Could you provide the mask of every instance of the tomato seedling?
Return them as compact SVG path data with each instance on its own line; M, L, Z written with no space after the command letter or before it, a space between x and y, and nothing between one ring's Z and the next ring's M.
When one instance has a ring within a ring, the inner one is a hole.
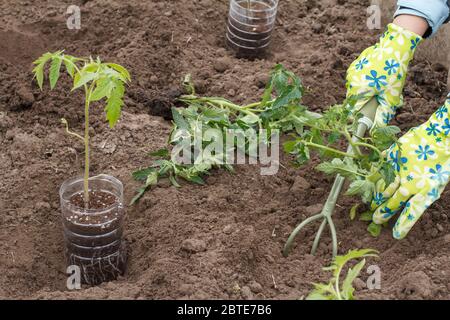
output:
M332 271L333 275L328 284L314 284L314 290L307 296L306 300L354 300L354 294L355 290L353 287L353 283L364 267L366 262L366 258L371 257L378 257L378 252L371 249L363 249L359 250L351 250L345 256L335 256L330 267L324 268L325 271ZM342 286L341 283L341 274L346 264L354 259L363 259L352 268L349 268L346 276L342 281Z
M89 58L80 58L65 54L62 50L53 53L47 52L34 62L35 67L33 72L40 89L43 89L46 64L50 63L48 74L50 89L54 89L59 79L62 65L64 65L67 73L73 80L73 85L71 91L79 89L83 89L85 94L84 113L85 113L84 136L82 136L69 130L68 122L62 118L62 122L66 127L66 132L80 140L84 143L85 151L84 192L84 200L86 207L89 202L89 173L90 169L89 126L89 110L91 103L106 100L105 110L107 119L111 128L115 126L120 117L123 104L123 97L125 93L125 85L131 80L129 72L122 66L114 63L104 63L99 58L95 59Z

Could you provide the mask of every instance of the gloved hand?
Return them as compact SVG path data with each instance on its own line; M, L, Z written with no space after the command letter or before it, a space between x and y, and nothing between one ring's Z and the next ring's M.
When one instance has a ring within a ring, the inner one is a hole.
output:
M377 224L382 224L388 221L393 215L403 209L393 230L393 238L400 239L405 237L427 208L438 199L449 181L450 173L450 122L449 118L450 100L449 94L446 104L437 110L427 122L418 127L412 129L399 139L399 143L394 144L386 153L388 162L392 164L396 172L396 181L386 188L382 179L377 184L377 190L372 203L372 210L374 210L373 221Z
M377 44L367 49L361 54L359 58L352 63L347 72L347 98L354 96L360 96L355 106L357 112L370 101L373 97L377 98L379 106L375 120L375 127L381 127L386 126L393 118L397 109L403 105L403 101L402 92L404 87L408 66L413 57L418 44L422 41L422 37L414 33L394 24L389 24L386 30Z

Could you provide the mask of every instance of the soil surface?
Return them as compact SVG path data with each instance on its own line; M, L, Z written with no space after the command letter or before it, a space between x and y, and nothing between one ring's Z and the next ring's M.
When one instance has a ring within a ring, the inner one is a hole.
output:
M97 191L89 191L89 199L87 208L90 210L100 209L104 209L109 207L118 202L118 198L115 196L109 193L101 191ZM79 192L70 198L70 203L74 205L78 208L85 208L85 201L84 192Z
M46 1L1 0L0 8L0 298L77 299L97 298L142 299L165 299L176 298L199 299L219 298L230 299L300 299L310 291L312 282L325 281L330 275L320 269L330 262L330 237L325 236L317 257L308 254L316 229L310 228L298 238L292 253L287 259L282 256L281 250L290 232L300 221L319 211L328 194L332 180L313 170L314 164L302 169L292 169L286 156L281 159L283 166L276 176L261 176L258 166L238 166L235 174L219 171L207 178L207 186L184 185L177 189L165 183L146 194L137 205L128 207L124 236L131 249L127 275L116 281L72 292L66 289L64 248L58 190L64 180L82 174L83 146L65 134L59 120L64 117L77 133L83 130L83 98L81 92L68 95L69 79L64 78L55 90L40 92L32 79L31 62L45 51L64 49L70 54L98 56L125 65L134 79L129 87L122 119L115 129L110 130L104 120L103 106L92 106L92 174L111 174L124 182L126 203L130 201L139 185L131 179L131 171L149 164L148 152L164 147L171 126L165 105L185 75L191 72L200 94L226 97L239 103L256 101L261 96L270 68L277 63L282 63L301 77L308 90L303 102L315 111L339 102L345 97L344 79L346 68L364 48L374 43L382 31L366 29L366 1L309 1L281 0L270 56L265 59L247 60L235 58L224 46L228 0L125 1L113 0L50 0ZM380 266L382 282L380 290L367 290L363 281L368 275L363 272L356 296L368 299L450 299L450 204L448 188L439 202L432 206L404 241L393 240L390 229L384 229L381 236L375 239L368 235L365 222L349 220L349 208L359 200L341 196L335 217L341 253L357 248L373 248L380 251L380 259L367 262ZM406 104L394 121L403 129L422 123L444 102L447 92L445 88L447 69L430 61L416 60L411 68L405 92ZM67 7L73 3L81 7L81 30L70 30L66 27Z

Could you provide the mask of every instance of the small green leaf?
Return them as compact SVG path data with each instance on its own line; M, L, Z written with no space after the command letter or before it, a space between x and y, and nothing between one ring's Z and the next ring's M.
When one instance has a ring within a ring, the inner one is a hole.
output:
M98 77L98 75L97 73L87 72L82 72L81 74L79 73L75 74L74 79L73 87L72 91L73 91L85 85L91 81L92 81Z
M90 101L93 102L98 101L104 98L105 97L110 97L115 85L113 81L109 78L101 78L103 79L99 79L96 83L96 87L92 93L90 97Z
M119 119L121 114L121 109L123 105L124 86L122 80L116 80L114 89L111 92L111 94L107 101L107 104L105 108L106 114L106 118L109 122L110 127L113 128Z
M205 181L199 176L190 176L192 177L188 177L185 179L196 184L203 185L205 185Z
M44 74L44 64L39 64L41 65L36 66L33 71L39 87L42 91L43 86Z
M358 166L350 159L343 159L345 160L338 159L334 159L330 162L324 162L318 165L316 169L330 175L339 174L345 177L353 179L357 179L359 175Z
M333 144L337 142L340 138L341 136L340 132L334 131L332 132L328 135L328 142L329 144Z
M368 180L354 180L350 185L349 190L345 194L351 196L360 195L365 203L371 202L373 194L375 190L375 183L372 182Z
M356 218L357 211L360 205L361 204L357 204L353 206L350 211L350 219L353 220Z
M382 226L380 225L378 225L372 222L368 227L368 231L373 237L377 237L381 234Z
M292 140L290 141L288 141L283 144L283 148L286 153L291 153L295 151L296 150L297 142L298 141Z
M394 168L390 163L386 162L382 165L380 172L387 186L391 184L395 181L396 176L396 172Z
M145 181L147 178L151 173L156 171L156 169L152 167L149 167L149 168L138 170L132 173L133 178L138 181Z
M353 300L354 298L353 294L355 290L353 287L353 283L360 273L362 269L365 266L366 260L364 259L358 263L354 268L350 268L347 273L347 275L343 282L342 289L342 295L345 301L346 300Z
M62 62L62 59L59 57L54 57L52 60L50 67L49 77L50 83L50 88L53 89L54 89L58 80L60 76L60 70Z
M371 222L373 219L373 212L369 211L367 211L361 214L359 219L360 221Z
M146 183L146 187L149 187L157 184L158 180L158 172L154 171L147 176Z
M239 119L241 121L249 125L252 125L257 123L261 120L260 119L257 115L253 114L249 114Z
M64 55L64 59L65 58L63 61L68 74L72 79L74 76L75 71L75 67L74 65L76 60L74 57L66 55Z
M128 81L131 81L131 77L130 74L126 68L118 64L112 63L106 63L106 65L112 68L121 74L124 79Z
M36 65L36 66L33 70L34 75L37 81L39 87L42 91L43 86L44 76L44 70L46 63L53 57L52 53L47 52L40 57L35 61L32 63Z
M175 107L171 109L172 111L173 119L178 128L182 130L189 130L190 127L187 121L186 120Z

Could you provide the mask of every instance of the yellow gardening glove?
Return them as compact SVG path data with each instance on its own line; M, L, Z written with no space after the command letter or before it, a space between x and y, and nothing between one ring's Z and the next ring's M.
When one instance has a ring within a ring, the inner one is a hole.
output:
M382 127L387 125L394 117L397 109L403 105L403 99L402 92L404 87L408 66L413 57L418 44L422 41L422 37L414 33L394 24L389 24L386 30L377 44L367 49L361 54L359 58L352 63L347 72L347 97L358 96L358 101L355 106L357 112L364 106L374 97L376 97L379 105L374 123L376 127Z
M450 173L450 122L449 118L450 100L449 94L446 104L440 108L427 122L420 126L411 130L399 139L399 143L393 145L386 153L388 162L392 164L396 172L396 181L386 188L382 179L377 184L377 188L372 205L374 212L373 221L377 224L382 224L388 221L393 215L402 210L393 231L394 238L401 239L405 237L427 208L439 198L449 181Z

